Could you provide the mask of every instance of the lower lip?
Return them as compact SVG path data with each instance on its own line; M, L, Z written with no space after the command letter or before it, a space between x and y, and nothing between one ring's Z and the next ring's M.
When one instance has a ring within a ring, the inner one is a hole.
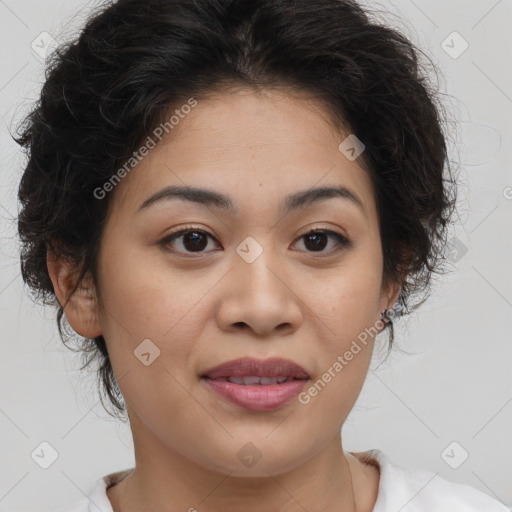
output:
M250 410L261 411L265 411L275 409L281 407L294 397L299 394L307 382L307 379L296 379L279 384L265 385L241 385L225 381L206 378L201 378L209 387L232 403Z

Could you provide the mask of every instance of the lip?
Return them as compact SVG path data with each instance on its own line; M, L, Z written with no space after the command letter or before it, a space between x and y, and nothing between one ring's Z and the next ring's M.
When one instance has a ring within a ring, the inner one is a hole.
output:
M286 376L284 377L299 379L307 379L310 377L303 367L292 361L287 359L276 357L262 360L245 357L225 362L204 372L201 376L213 379L227 377L241 377L248 376L271 377Z
M202 377L202 381L211 389L231 403L243 408L255 411L266 411L276 409L284 406L302 390L308 381L308 379L296 379L276 385L241 385L221 380L216 380Z
M201 376L201 380L212 390L231 403L243 408L256 411L266 411L282 407L285 405L301 391L309 380L309 375L301 366L289 360L281 358L272 358L264 360L249 358L242 358L229 361L208 370ZM284 376L292 380L277 384L263 385L259 384L253 385L245 385L226 381L227 377L245 377L247 376L272 377Z

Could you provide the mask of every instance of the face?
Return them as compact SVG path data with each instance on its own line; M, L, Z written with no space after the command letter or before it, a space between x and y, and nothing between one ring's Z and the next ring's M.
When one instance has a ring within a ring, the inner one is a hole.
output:
M94 328L105 337L113 368L127 405L136 446L156 446L212 470L243 476L263 476L287 471L322 452L339 433L362 388L369 365L381 310L394 305L399 289L386 290L381 287L383 263L374 191L369 174L338 149L347 135L333 129L320 105L301 97L274 91L259 95L244 89L201 101L176 125L171 137L159 144L115 187L103 236L99 261L99 280L103 306L98 308ZM262 359L279 356L303 366L309 377L300 392L278 407L260 411L237 405L211 389L201 376L215 365L243 357ZM182 197L164 196L141 207L149 198L169 186L201 188L227 197L232 209L217 201L202 202ZM316 200L287 202L289 196L325 187L350 191ZM259 463L251 468L241 463L240 454L262 454ZM79 315L70 310L66 316L77 332L83 327Z

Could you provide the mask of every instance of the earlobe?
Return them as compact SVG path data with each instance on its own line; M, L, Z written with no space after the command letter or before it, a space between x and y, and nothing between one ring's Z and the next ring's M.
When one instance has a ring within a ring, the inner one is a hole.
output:
M102 334L98 313L98 305L93 282L89 275L86 275L73 294L68 300L75 284L74 276L78 275L74 266L71 262L63 258L57 258L49 248L47 254L47 266L49 274L53 284L55 295L61 306L63 306L67 321L76 333L86 338L94 338Z
M396 284L392 289L392 294L390 295L389 300L390 308L392 308L399 298L402 287L401 284Z
M382 321L383 319L383 314L384 310L388 310L386 317L389 318L389 310L392 310L391 314L395 314L394 313L393 307L400 307L398 305L394 306L397 302L401 292L402 288L402 282L395 282L382 292L381 298L380 309L380 316L379 320Z

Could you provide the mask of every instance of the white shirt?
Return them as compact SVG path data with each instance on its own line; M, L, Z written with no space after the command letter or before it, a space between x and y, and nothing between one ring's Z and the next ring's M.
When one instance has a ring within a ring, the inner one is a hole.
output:
M394 464L379 450L375 449L358 453L358 457L364 456L365 460L380 467L380 479L377 499L372 512L510 512L509 508L500 501L468 485L451 482L430 471L421 469L408 469L402 466ZM59 512L113 512L112 506L106 492L106 488L122 479L131 472L132 468L109 474L96 480L85 498L71 506L60 510Z

